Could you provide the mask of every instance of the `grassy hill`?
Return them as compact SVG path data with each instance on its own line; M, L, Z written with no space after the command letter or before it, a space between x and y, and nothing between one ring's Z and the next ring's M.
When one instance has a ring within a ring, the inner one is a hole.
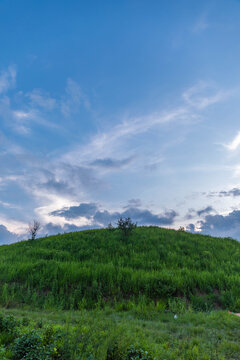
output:
M127 310L137 306L161 309L174 309L191 308L195 310L207 311L213 309L229 309L233 311L240 311L240 242L227 238L218 238L153 227L139 227L125 240L119 230L90 230L59 235L37 239L0 247L0 282L1 286L0 305L10 307L17 307L28 303L32 308L57 309L84 309L102 308L107 305L119 310Z
M129 238L124 238L119 230L96 230L77 232L31 240L0 247L0 304L2 308L0 314L0 360L138 360L239 360L240 356L239 333L240 319L224 310L240 311L240 245L236 240L216 238L154 227L140 227L135 229Z

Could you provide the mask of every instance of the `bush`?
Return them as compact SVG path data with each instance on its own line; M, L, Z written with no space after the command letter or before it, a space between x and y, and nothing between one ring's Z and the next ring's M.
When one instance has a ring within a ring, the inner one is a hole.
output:
M4 316L1 313L0 318L0 331L3 332L12 333L14 332L17 325L18 325L18 321L12 315Z
M131 217L125 218L120 217L117 223L118 229L121 230L122 233L124 238L128 238L132 231L136 228L137 224L132 222Z
M13 359L16 360L45 360L50 359L47 352L44 347L41 338L36 331L32 331L29 333L27 333L16 339L14 343L13 350Z
M0 358L1 360L5 360L10 359L12 355L10 351L5 348L5 347L1 345L0 348Z
M141 348L137 349L133 346L131 346L129 347L127 355L126 360L136 360L140 359L145 360L155 360L152 356L152 355L142 349Z
M119 342L116 341L109 345L109 346L107 350L107 355L106 360L120 360L124 359L124 356L126 352L123 348Z

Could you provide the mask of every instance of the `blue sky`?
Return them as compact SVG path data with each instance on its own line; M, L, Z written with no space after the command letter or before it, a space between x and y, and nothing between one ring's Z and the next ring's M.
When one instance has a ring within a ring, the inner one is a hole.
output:
M188 230L240 239L240 108L239 104L240 90L240 0L200 1L129 0L117 1L18 1L0 0L0 239L1 243L16 241L25 237L28 223L37 218L42 224L41 234L48 234L104 226L121 216L130 216L140 224L153 224L174 228L185 226Z

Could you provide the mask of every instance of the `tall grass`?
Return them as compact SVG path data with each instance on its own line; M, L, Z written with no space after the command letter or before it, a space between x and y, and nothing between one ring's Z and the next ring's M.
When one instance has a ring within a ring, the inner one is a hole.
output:
M179 299L186 307L190 307L196 310L210 310L214 308L229 309L233 311L240 311L240 245L237 241L227 238L223 239L154 227L139 227L131 234L129 238L124 240L118 230L110 231L106 229L77 232L31 240L0 247L0 304L7 307L23 306L27 304L34 308L53 309L78 309L103 308L106 304L114 307L119 306L128 309L133 303L137 306L144 302L148 306L161 306L169 307L169 301L174 298Z
M0 360L21 360L25 359L38 360L131 360L143 359L148 360L197 360L238 360L240 351L239 336L239 318L222 311L206 313L187 312L179 315L176 320L171 313L157 312L152 320L139 312L137 316L133 311L123 312L116 312L111 309L107 308L103 310L99 310L67 312L42 312L19 310L5 310L0 316Z

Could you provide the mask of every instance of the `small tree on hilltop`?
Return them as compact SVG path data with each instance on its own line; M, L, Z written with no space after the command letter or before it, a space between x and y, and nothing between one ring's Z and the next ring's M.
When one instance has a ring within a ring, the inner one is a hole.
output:
M121 230L122 233L124 238L128 238L131 233L133 230L133 229L137 227L137 224L132 222L131 218L130 217L126 218L123 218L121 216L117 222L117 226L119 230Z
M180 231L184 232L185 230L186 229L182 226L180 226L178 230L179 231Z
M28 231L31 237L31 240L34 240L36 237L37 233L39 230L41 226L40 222L39 222L36 220L34 220L32 224L29 224L28 229Z

